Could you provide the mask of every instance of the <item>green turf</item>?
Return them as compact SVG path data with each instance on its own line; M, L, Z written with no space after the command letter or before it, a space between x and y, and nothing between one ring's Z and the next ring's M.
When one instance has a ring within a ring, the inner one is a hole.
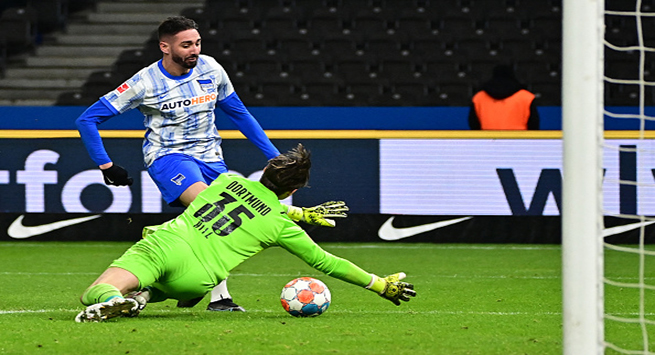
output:
M267 250L235 269L229 282L230 290L238 303L247 309L247 313L205 312L208 297L193 309L177 309L173 300L150 305L136 318L122 318L103 323L76 324L72 318L83 309L78 296L130 243L59 243L9 242L0 244L0 353L15 354L51 353L74 354L439 354L562 354L561 250L559 246L503 245L373 244L323 244L324 248L334 254L351 260L367 270L382 275L404 270L416 287L418 297L398 307L368 291L318 273L288 253L277 248ZM286 314L279 303L279 293L285 283L297 276L311 276L319 278L327 284L333 295L332 304L326 313L316 318L294 318ZM640 327L610 324L607 334L626 346L639 349L642 337ZM636 311L635 290L610 289L609 297L615 304L611 310L621 314L631 314ZM613 255L607 260L615 277L634 278L634 258ZM651 350L655 348L651 338Z

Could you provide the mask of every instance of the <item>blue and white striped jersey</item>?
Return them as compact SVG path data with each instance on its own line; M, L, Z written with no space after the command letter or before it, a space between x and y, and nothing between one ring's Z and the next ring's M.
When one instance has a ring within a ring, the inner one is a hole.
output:
M164 68L160 60L142 69L120 86L101 98L106 105L112 107L120 114L137 107L143 114L146 130L143 148L145 165L150 166L153 161L161 156L173 153L182 153L206 162L214 162L223 160L220 137L216 127L214 110L218 101L224 100L235 91L224 68L210 56L200 55L196 67L183 76L171 76Z

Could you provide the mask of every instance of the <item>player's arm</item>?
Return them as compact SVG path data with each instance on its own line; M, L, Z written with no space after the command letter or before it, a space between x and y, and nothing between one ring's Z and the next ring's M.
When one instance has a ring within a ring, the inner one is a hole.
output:
M133 181L124 168L114 164L109 157L104 146L97 127L97 126L120 113L102 98L92 105L79 116L75 122L83 142L92 160L98 165L102 172L106 184L119 186L122 185L131 185Z
M409 297L414 297L416 293L412 284L400 281L405 277L404 273L393 274L383 278L376 275L368 273L353 263L345 259L333 255L325 251L319 246L303 231L292 228L287 228L279 240L279 245L285 249L298 257L312 267L328 275L373 291L382 297L391 301L396 305L400 305L400 301L409 301Z
M235 92L234 92L223 100L217 103L218 106L247 138L259 148L269 160L279 155L279 151L272 143L265 133L261 126L248 110Z
M528 130L539 130L540 128L540 116L536 105L534 101L535 100L533 100L530 105L530 114L527 125Z

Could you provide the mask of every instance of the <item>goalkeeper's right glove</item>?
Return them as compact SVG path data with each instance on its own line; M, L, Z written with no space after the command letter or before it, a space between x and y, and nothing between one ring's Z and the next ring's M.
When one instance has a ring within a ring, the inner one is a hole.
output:
M329 201L317 206L311 207L300 207L285 205L287 209L286 213L293 221L302 221L308 224L329 227L335 227L336 223L332 218L346 218L347 216L346 212L349 210L344 201Z
M129 176L127 171L122 167L118 165L114 164L112 166L106 169L101 169L102 175L103 173L104 180L107 185L122 186L131 186L133 183L133 178Z
M411 297L416 297L416 291L414 291L414 285L409 283L400 281L406 277L405 273L401 272L381 278L376 275L372 274L373 278L371 282L366 288L367 288L377 293L382 297L389 300L399 307L401 301L409 301Z

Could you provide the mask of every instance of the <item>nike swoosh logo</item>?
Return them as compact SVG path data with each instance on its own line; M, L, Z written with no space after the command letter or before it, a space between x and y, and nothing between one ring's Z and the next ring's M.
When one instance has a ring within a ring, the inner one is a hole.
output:
M466 217L450 220L437 222L418 226L403 228L397 228L392 225L392 223L395 217L390 217L381 227L379 230L378 235L382 240L392 241L407 238L419 234L461 222L473 218L471 217ZM603 234L603 238L637 229L643 226L647 226L655 223L655 221L651 221L647 222L639 222L631 224L613 227L604 229Z
M622 233L636 229L653 224L655 221L650 221L648 222L638 222L636 223L619 226L604 229L603 234L603 238Z
M97 215L72 219L45 224L37 226L24 226L22 222L25 216L21 215L10 225L7 232L9 236L15 239L24 239L43 234L66 227L81 223L98 218L102 215Z
M422 233L434 230L465 221L473 217L465 217L449 220L436 222L417 226L402 228L397 228L392 225L392 223L395 217L391 217L379 228L378 235L382 240L391 241L398 240L410 237Z

